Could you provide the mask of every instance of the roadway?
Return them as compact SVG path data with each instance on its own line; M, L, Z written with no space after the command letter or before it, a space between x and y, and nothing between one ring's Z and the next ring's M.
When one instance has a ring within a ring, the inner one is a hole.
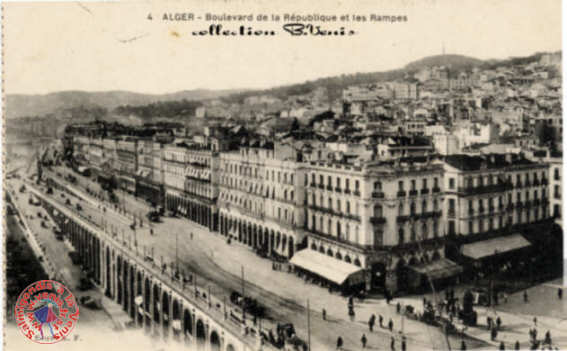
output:
M395 320L394 336L399 340L399 332L402 327L408 339L408 349L445 348L443 335L437 328L429 327L417 321L409 320L402 321L393 311L392 306L388 306L382 301L368 301L356 304L357 318L353 321L348 320L346 314L346 300L316 286L306 284L294 276L286 273L271 271L269 261L258 258L254 253L237 244L227 245L223 237L187 220L179 218L163 218L163 222L153 225L153 236L146 222L143 227L133 231L129 226L133 220L109 208L105 212L96 205L97 201L75 186L74 190L87 201L73 198L70 203L73 208L78 201L83 208L81 212L93 221L130 245L137 241L139 251L153 256L155 262L159 264L165 263L169 268L175 263L176 251L180 270L186 274L192 273L198 275L197 284L201 287L211 287L213 295L220 299L227 298L233 290L240 291L242 286L239 262L245 266L246 277L245 290L247 295L255 298L267 308L271 321L262 321L264 328L268 328L276 322L293 322L300 337L307 341L306 297L311 299L311 340L313 349L319 346L325 349L334 348L337 336L342 336L345 346L359 348L361 335L366 334L370 348L389 348L391 333L384 328L369 334L366 322L371 313L379 314ZM52 197L61 203L66 201L56 189ZM320 311L326 307L328 317L326 321L322 319ZM451 345L460 345L460 339L451 338ZM194 240L190 240L190 232L194 233Z

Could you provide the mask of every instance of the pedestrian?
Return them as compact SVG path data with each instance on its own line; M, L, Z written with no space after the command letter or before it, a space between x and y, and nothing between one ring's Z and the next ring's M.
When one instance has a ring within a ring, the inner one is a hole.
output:
M326 320L326 311L323 307L322 312L322 319L325 320Z
M497 331L496 328L492 328L491 333L491 339L492 341L496 340L497 335Z
M528 294L526 289L523 294L524 302L527 303L528 301Z
M373 313L369 319L368 324L370 333L371 332L373 332L373 328L375 323L375 316Z
M193 237L193 232L191 232L190 234L190 238L192 241Z
M503 341L501 341L499 349L500 350L504 351L505 350L505 346Z
M396 310L398 314L400 313L401 309L401 304L398 302L396 306Z
M406 351L406 340L404 339L402 339L401 344L401 349L402 351Z
M466 349L466 344L464 340L463 341L462 339L461 344L460 350L462 351L466 351L467 347Z
M514 349L515 351L519 351L520 349L520 344L518 340L515 342L515 346Z
M544 344L547 344L551 346L552 343L551 338L550 331L548 330L545 335Z
M341 336L340 335L337 339L337 344L335 345L337 345L336 349L338 350L342 350L343 342L343 340Z
M381 315L379 315L379 320L380 328L383 328L383 316Z
M487 316L487 330L491 330L492 328L492 318L489 316Z
M392 351L396 350L395 349L395 339L393 335L391 338L391 340L390 347Z
M537 317L534 316L533 320L534 324L534 326L538 327L537 326Z
M562 297L563 291L561 287L559 288L558 289L558 297L561 301Z
M496 320L497 330L501 330L500 329L502 322L500 316L498 316Z
M367 339L364 333L363 334L361 338L362 348L365 348L366 347Z
M393 322L391 318L390 318L388 323L388 327L391 333L393 330Z

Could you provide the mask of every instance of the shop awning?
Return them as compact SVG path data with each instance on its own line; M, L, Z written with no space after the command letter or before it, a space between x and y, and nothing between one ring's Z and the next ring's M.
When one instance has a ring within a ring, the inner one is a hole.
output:
M482 258L515 250L527 247L531 245L521 234L513 234L513 235L491 239L469 244L464 244L460 252L464 255L474 259L482 259Z
M314 250L305 249L295 253L290 262L292 264L308 271L316 274L328 280L341 285L352 275L362 270L362 268L331 257Z
M426 264L415 266L409 266L409 268L421 274L429 276L433 280L441 279L457 275L463 271L463 268L459 265L448 259L444 258Z

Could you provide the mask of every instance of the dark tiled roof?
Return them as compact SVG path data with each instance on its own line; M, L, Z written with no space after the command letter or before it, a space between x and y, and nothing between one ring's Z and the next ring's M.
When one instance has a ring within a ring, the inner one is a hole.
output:
M460 154L458 155L450 155L444 158L446 163L460 170L469 171L479 170L482 168L495 169L518 165L526 165L535 164L535 163L527 159L522 155L508 154L488 154L480 156L475 156Z

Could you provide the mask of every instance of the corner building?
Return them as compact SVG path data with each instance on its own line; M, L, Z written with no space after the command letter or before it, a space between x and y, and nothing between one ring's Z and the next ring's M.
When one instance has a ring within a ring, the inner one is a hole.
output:
M431 264L440 265L440 279L454 274L458 268L453 262L444 262L444 229L442 219L442 190L443 168L430 162L424 158L414 158L401 161L373 162L357 165L333 162L327 163L311 163L309 167L309 186L307 190L307 220L305 233L308 238L305 254L311 256L312 261L324 261L330 265L336 264L341 266L345 263L353 267L352 274L346 275L337 280L335 276L327 278L322 271L317 272L316 263L310 264L307 256L302 264L303 268L332 286L339 285L341 289L387 290L391 292L404 291L417 288L424 283L423 274Z

